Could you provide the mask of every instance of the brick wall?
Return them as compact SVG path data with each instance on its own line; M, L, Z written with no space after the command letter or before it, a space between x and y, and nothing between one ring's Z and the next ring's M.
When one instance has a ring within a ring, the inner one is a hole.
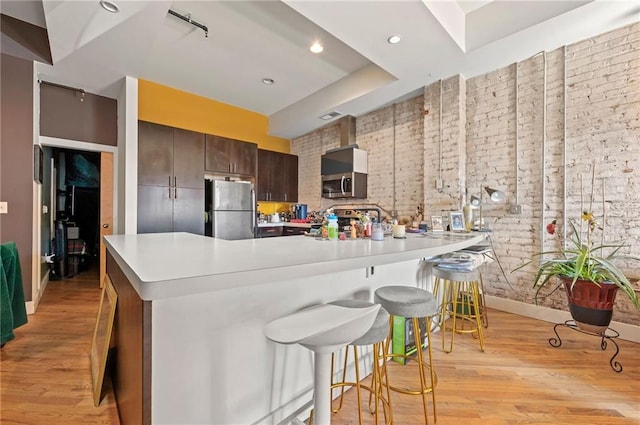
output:
M396 209L400 218L408 218L416 213L416 208L423 200L423 185L424 177L422 164L423 138L422 116L423 98L419 96L390 106L356 118L356 144L368 153L368 195L366 199L349 200L321 199L320 156L327 150L340 146L340 137L337 124L330 125L293 140L291 144L291 153L299 156L299 201L307 203L310 210L325 209L334 204L347 204L376 203L389 212Z
M563 228L559 227L559 235L551 236L542 230L555 218L560 225L566 219L579 218L581 175L586 199L591 191L591 164L596 163L595 201L593 211L597 218L602 219L602 181L606 206L606 242L628 240L629 253L637 255L640 250L638 202L640 198L638 171L624 173L627 159L631 163L640 158L640 54L640 24L635 24L565 47L558 49L518 62L517 117L516 121L516 64L467 80L467 141L466 179L471 188L484 183L504 191L508 197L504 204L485 204L483 212L492 231L491 236L497 254L506 273L506 278L495 263L486 268L485 283L488 294L533 303L533 268L523 272L511 273L514 268L531 258L534 253L556 249L562 245ZM639 316L624 296L619 295L613 320L640 325ZM560 290L541 302L547 306L565 310L566 297ZM522 215L509 215L508 206L517 203L522 205ZM565 101L565 72L566 76L566 126L563 113ZM637 275L639 270L628 269L631 275ZM517 150L515 139L517 123ZM563 142L566 130L566 148ZM567 209L563 216L565 200ZM566 160L566 175L563 164Z
M606 242L627 241L629 254L640 255L640 22L573 44L467 80L458 75L442 81L442 128L440 124L440 81L425 87L424 95L357 117L357 143L369 153L369 198L364 202L375 202L390 210L395 206L401 217L414 214L416 205L424 201L426 217L460 209L466 187L471 195L478 195L482 184L505 191L506 201L499 204L485 203L483 209L484 222L492 229L491 240L505 273L493 262L485 270L485 288L488 294L533 303L533 269L511 273L514 268L531 258L534 253L559 247L562 240L543 231L547 223L556 218L562 236L564 219L579 218L581 177L587 196L591 189L590 175L592 164L596 165L595 203L593 209L597 219L602 217L603 182L606 208ZM300 200L309 203L312 209L324 208L335 202L320 198L320 155L328 149L339 145L339 136L334 125L292 140L292 152L300 157ZM623 295L619 294L613 320L639 325L640 317ZM565 310L566 297L559 291L543 301L546 306ZM522 205L522 214L509 214L509 204ZM640 268L628 269L630 275L640 276ZM434 185L439 178L444 186L439 191Z
M425 217L442 215L447 220L449 211L460 211L464 201L466 181L466 165L465 160L466 142L464 129L466 116L466 81L460 76L456 76L425 87L424 102L424 163L425 185ZM437 181L441 181L441 188L437 188ZM440 112L440 104L442 104L442 119Z

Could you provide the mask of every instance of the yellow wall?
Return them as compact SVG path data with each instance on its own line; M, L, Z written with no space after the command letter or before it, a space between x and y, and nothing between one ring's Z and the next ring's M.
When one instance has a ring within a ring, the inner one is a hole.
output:
M175 127L257 143L259 148L286 153L290 153L290 140L268 135L268 118L264 115L152 82L140 79L138 83L138 118L142 120Z
M140 79L138 83L138 118L145 121L241 140L257 143L259 148L286 153L290 153L290 140L268 135L268 118L264 115L152 82ZM289 211L289 203L266 202L260 201L258 210L266 214Z

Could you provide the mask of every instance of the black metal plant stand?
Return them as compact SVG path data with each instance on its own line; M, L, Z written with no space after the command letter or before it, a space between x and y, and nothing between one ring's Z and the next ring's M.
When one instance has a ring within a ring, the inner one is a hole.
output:
M554 347L559 347L563 344L557 331L558 326L563 326L581 333L589 335L596 336L601 338L600 348L604 351L607 347L609 341L614 345L616 350L609 362L612 369L613 370L618 373L622 372L623 368L621 364L617 361L614 360L619 353L619 347L615 339L619 337L619 333L615 330L611 328L607 328L603 333L596 333L580 330L574 320L568 320L563 323L559 323L555 324L553 329L556 336L549 339L549 344Z

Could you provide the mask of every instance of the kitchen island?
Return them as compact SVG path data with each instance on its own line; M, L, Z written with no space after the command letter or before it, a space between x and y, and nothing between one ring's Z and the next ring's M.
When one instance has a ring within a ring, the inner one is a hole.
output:
M407 239L327 241L304 236L229 241L182 233L107 236L107 271L119 294L116 323L114 388L122 424L220 424L231 425L288 423L290 417L309 408L312 396L313 361L311 352L299 346L281 346L268 341L263 334L263 326L270 321L310 305L345 298L372 299L376 288L391 284L418 285L423 283L420 260L471 246L482 241L486 235L479 233L426 235L407 234Z

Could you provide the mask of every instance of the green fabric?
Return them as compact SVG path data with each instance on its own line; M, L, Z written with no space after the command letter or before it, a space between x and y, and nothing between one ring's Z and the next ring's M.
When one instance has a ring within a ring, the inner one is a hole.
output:
M4 244L0 245L0 255L1 259L0 270L0 343L3 344L15 337L12 330L27 323L27 318L22 276L17 248L15 242L9 242Z

